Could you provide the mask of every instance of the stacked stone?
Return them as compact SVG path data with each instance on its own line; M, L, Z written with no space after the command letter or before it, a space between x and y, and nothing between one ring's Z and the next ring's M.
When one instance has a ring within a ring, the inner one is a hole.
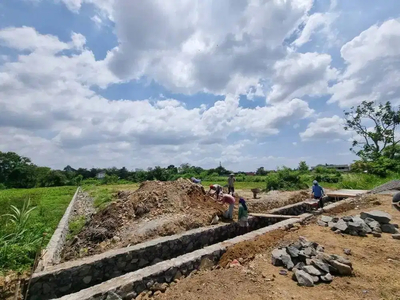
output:
M390 233L394 239L400 239L400 233L397 224L390 224L391 218L392 218L390 214L376 210L368 212L363 212L359 215L355 216L346 216L341 218L335 217L326 216L322 216L318 222L319 226L329 227L337 233L341 233L348 234L355 236L361 236L365 237L367 234L371 234L376 237L381 237L382 232L385 233Z
M297 281L298 285L312 287L314 284L322 282L329 283L334 279L332 275L345 276L350 276L353 272L352 263L347 259L337 255L329 255L324 252L324 247L315 242L309 242L305 237L300 237L299 240L286 247L275 248L272 252L272 264L276 266L282 266L289 270L293 271L293 280Z

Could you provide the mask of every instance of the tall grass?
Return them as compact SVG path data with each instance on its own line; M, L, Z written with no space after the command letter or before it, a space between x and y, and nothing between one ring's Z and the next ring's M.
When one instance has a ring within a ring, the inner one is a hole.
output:
M43 241L43 245L46 245L64 213L76 189L75 187L57 187L55 188L19 189L0 190L0 273L10 270L22 271L28 269L33 264L38 246L42 243L42 239L43 233L48 233Z

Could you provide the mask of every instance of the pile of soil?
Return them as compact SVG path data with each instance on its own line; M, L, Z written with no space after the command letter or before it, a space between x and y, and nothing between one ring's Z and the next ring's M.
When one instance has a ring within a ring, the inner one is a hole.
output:
M118 200L112 203L103 210L93 215L91 219L81 232L64 247L63 255L63 261L104 252L109 249L123 247L136 244L156 237L169 235L204 226L209 225L215 215L221 216L226 207L214 201L210 196L206 195L204 188L185 179L174 181L163 182L159 181L148 181L141 184L137 191L120 191L117 195Z
M292 193L288 198L283 198L279 196L279 192L276 196L269 199L252 200L247 202L247 205L250 212L255 213L264 213L272 209L289 205L304 201L309 199L310 195L309 191L304 190Z

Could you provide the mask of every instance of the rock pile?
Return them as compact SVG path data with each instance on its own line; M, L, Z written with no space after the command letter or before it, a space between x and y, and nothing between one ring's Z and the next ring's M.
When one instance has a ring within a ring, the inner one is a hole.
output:
M335 217L326 216L322 216L318 222L319 226L329 227L337 233L342 233L349 234L355 236L367 236L367 234L372 234L376 237L381 237L381 233L389 233L393 235L393 238L396 238L399 233L398 226L397 224L391 224L391 215L387 213L378 210L374 210L369 212L363 212L359 215L353 216L346 216L341 218Z
M320 282L330 283L333 279L332 275L351 276L353 270L351 262L347 259L338 255L329 255L324 252L324 247L315 242L309 242L305 237L300 237L299 240L289 245L289 246L277 248L272 251L272 257L271 261L274 266L282 266L289 270L293 271L293 280L297 281L298 285L311 287Z

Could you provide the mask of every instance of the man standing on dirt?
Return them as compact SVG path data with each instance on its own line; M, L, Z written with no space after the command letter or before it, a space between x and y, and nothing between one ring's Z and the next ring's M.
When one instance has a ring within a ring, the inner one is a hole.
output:
M235 178L233 173L231 174L230 175L228 179L228 194L231 194L231 192L233 197L234 193L234 183L236 179Z
M211 185L210 184L210 188L208 192L206 193L208 194L213 190L214 192L215 190L214 195L216 195L216 200L220 199L219 198L219 195L222 194L223 189L221 185L215 184Z
M231 195L227 194L223 194L221 200L219 200L223 203L229 204L229 209L224 213L224 217L230 220L234 219L233 218L233 211L235 202L235 198Z
M323 189L318 183L315 179L313 182L313 184L311 196L314 199L319 200L318 203L318 207L323 208L323 201L322 199L325 194Z

